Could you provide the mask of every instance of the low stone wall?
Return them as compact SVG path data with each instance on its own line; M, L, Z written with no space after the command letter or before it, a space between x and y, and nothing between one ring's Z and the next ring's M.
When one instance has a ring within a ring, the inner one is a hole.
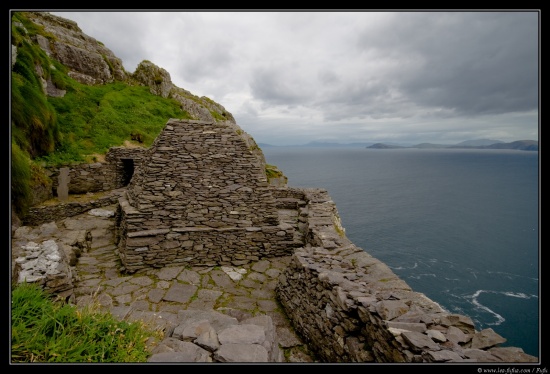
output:
M324 190L304 189L304 199L308 202L299 215L307 217L307 245L295 251L292 261L282 275L276 289L277 295L297 331L322 362L374 362L378 363L463 362L537 362L537 358L526 354L519 348L498 346L507 341L490 329L476 331L473 322L469 317L448 313L423 294L415 292L392 272L390 268L356 246L347 239L341 226L335 205Z
M112 177L115 173L114 165L106 163L96 162L97 163L85 164L79 164L67 166L69 170L68 175L69 182L68 189L69 194L81 194L89 192L93 192L104 191L116 188ZM61 168L48 168L53 184L52 188L56 191L59 184L59 176Z
M67 202L61 202L51 205L41 205L30 208L26 216L21 219L24 225L29 226L38 226L45 223L59 221L69 217L75 216L86 212L92 209L95 209L110 205L117 204L120 196L124 193L124 189L110 191L96 199L91 199L87 201Z
M67 190L69 194L80 194L109 191L125 187L128 183L132 175L128 175L128 166L124 163L129 160L132 169L139 167L141 159L147 148L139 147L132 148L122 147L111 147L105 156L105 162L101 162L76 164L65 166L68 170L68 181ZM53 192L57 190L59 186L59 175L62 168L54 167L48 167L47 171L52 182L52 195L56 196Z
M147 216L130 206L125 197L120 197L119 202L119 208L117 212L117 221L126 223L126 225L116 224L116 242L125 272L132 273L139 271L146 271L149 267L157 268L175 264L194 266L238 266L266 258L287 256L304 243L294 241L295 227L283 223L276 226L249 226L245 227L231 226L221 228L203 227L172 227L126 232L127 226L137 222L147 222Z

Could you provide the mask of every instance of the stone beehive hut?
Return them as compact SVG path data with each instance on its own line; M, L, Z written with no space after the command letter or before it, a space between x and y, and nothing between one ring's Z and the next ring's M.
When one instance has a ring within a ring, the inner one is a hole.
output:
M291 253L292 230L286 230L279 222L275 199L268 184L261 159L254 153L242 132L235 124L227 122L211 122L171 119L151 147L145 153L128 187L127 196L120 199L117 232L118 249L125 270L130 273L150 267L161 267L172 264L195 265L240 265L263 258L287 255Z

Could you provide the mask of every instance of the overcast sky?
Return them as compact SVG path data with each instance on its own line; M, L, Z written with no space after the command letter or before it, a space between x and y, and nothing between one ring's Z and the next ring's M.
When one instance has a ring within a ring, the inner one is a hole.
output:
M486 138L508 142L518 140L539 140L539 113L540 11L534 11L454 11L431 12L377 11L310 11L304 12L188 11L52 12L57 15L76 21L84 33L97 39L121 59L126 70L132 74L141 61L148 60L168 71L174 84L199 96L206 96L222 105L235 117L237 124L258 142L279 145L305 144L311 141L416 143L425 142L452 144L466 140Z

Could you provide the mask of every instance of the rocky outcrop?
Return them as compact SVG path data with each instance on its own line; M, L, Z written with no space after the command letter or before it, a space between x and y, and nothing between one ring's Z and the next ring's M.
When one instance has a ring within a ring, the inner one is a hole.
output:
M207 122L226 121L236 124L234 117L222 106L206 97L199 98L188 91L178 87L172 83L170 74L165 70L146 60L140 63L131 77L141 85L148 86L152 94L166 98L172 98L181 104L181 109L191 115L194 119Z
M170 75L166 70L157 66L149 61L145 60L140 63L133 74L132 77L141 84L149 87L151 93L164 98L168 98L173 86Z
M239 322L236 318L215 311L191 310L179 310L177 318L176 326L170 330L169 336L152 349L152 353L147 362L226 362L230 363L249 362L283 362L282 352L279 347L274 324L270 316L262 315L249 318Z
M58 61L70 69L69 76L84 84L100 84L126 80L127 76L121 60L109 49L95 39L83 33L75 22L46 12L28 12L29 18L37 24L42 26L47 37L40 34L35 35L35 42L52 58Z
M55 295L66 300L72 299L73 295L74 278L72 268L77 262L82 253L90 249L92 238L89 230L76 228L68 233L61 230L54 221L36 227L24 226L17 228L12 237L12 283L19 283L25 282L38 284L47 292Z
M233 116L221 105L206 97L199 97L182 88L175 86L171 80L170 74L164 69L146 60L140 63L133 74L126 73L121 60L100 42L84 33L75 22L44 12L23 12L27 18L39 26L30 33L21 22L14 21L14 24L26 38L29 43L38 45L51 59L56 60L69 68L68 75L83 84L94 85L122 81L132 85L138 84L149 87L151 94L175 100L181 104L181 109L194 119L206 122L224 122L233 128L247 144L249 149L258 159L262 168L265 164L264 155L252 137L238 126ZM85 176L99 171L104 175L109 172L99 162L89 166L89 171L78 172L77 176L71 175L72 182L69 193L77 194L87 191L107 190L120 187L119 179L125 177L120 173L112 180L89 179ZM42 83L44 94L53 97L63 97L66 91L55 86L50 75L45 72L46 68L36 63L35 69ZM53 196L51 191L56 188L56 175L51 174L53 185L46 186L33 201L33 205L37 205ZM17 60L17 47L12 45L11 57L12 67ZM113 180L116 186L107 185ZM73 166L71 173L78 167ZM117 171L122 168L117 164Z

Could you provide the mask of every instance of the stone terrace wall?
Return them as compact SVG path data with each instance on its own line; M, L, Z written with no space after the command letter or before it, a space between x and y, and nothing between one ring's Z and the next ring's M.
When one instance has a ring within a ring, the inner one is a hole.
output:
M309 346L323 362L404 362L537 362L537 358L526 354L519 348L498 346L506 340L490 329L476 331L472 320L468 317L449 313L422 294L415 292L392 272L390 268L350 242L344 234L335 206L325 190L313 189L303 189L303 198L307 203L300 213L300 217L306 217L307 245L295 251L292 261L279 280L276 292L295 328Z
M117 147L112 147L106 155L104 163L81 164L68 166L69 170L69 177L68 188L69 194L85 194L105 192L105 194L95 199L81 199L84 201L69 201L52 204L40 204L29 208L29 212L21 218L24 225L35 226L77 215L89 210L118 203L118 199L122 192L118 191L127 185L132 176L128 174L128 166L123 162L129 160L134 169L139 167L143 155L146 149L139 147L135 148ZM48 168L49 175L52 180L52 192L50 199L54 196L53 191L57 191L60 168Z
M127 159L132 160L135 167L139 167L142 156L147 149L139 147L134 148L118 147L110 148L105 157L105 162L98 162L90 164L85 163L68 166L69 170L69 180L68 189L70 194L82 194L92 192L108 191L123 187L128 184L126 181L127 178L125 170L125 166L122 160ZM57 191L60 168L48 168L49 173L53 183L52 189Z
M131 273L151 267L160 267L176 263L192 265L230 265L237 266L266 257L277 257L291 254L296 244L293 240L294 228L279 223L277 208L260 159L254 154L247 141L232 124L223 122L211 122L171 119L144 156L141 165L128 187L127 198L121 198L117 230L117 238L120 256L126 271Z
M63 220L63 219L81 214L93 209L95 209L110 205L117 204L121 195L125 193L125 189L119 189L110 191L99 197L85 201L74 201L59 203L52 205L42 205L29 208L29 212L22 220L25 226L38 226L42 224Z

